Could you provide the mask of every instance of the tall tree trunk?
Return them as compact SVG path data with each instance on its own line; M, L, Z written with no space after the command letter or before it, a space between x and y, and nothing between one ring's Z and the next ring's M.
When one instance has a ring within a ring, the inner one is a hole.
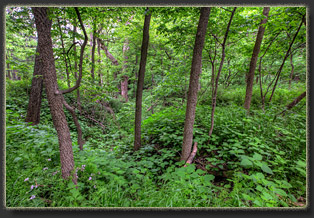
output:
M34 71L33 73L32 84L29 99L28 107L25 122L31 122L33 126L39 124L40 120L40 110L42 98L43 81L42 62L40 59L38 45L37 45L35 57Z
M138 64L138 55L136 54L135 64L134 71L134 77L135 75L134 84L134 90L133 88L134 91L133 96L136 96L136 87L135 89L138 78L138 74L136 68L136 67Z
M210 13L210 7L203 7L200 11L200 15L199 22L195 39L195 43L193 53L191 71L190 76L189 89L187 99L185 122L184 128L183 139L182 151L180 161L186 161L190 155L193 139L193 129L195 118L195 111L197 100L198 86L199 80L199 76L201 72L202 60L202 52L204 44L209 17Z
M217 52L217 41L215 41L215 45L214 54L212 57L210 50L208 54L209 54L209 60L211 64L211 74L212 72L211 79L211 83L210 81L211 87L211 98L213 98L215 83L215 64Z
M143 33L143 37L141 51L140 67L139 68L137 87L136 97L136 101L135 122L135 132L134 149L135 151L139 149L141 146L141 126L142 104L142 98L144 81L145 73L145 69L146 65L148 48L149 40L149 29L151 17L151 12L147 7L144 23Z
M249 71L247 75L247 80L246 93L244 105L244 107L249 113L251 101L253 89L254 77L257 61L260 50L261 42L262 44L263 37L265 30L265 25L267 21L269 12L270 11L270 7L264 7L263 11L263 15L266 17L261 21L256 38L255 46L254 47L252 57L251 59Z
M217 94L219 78L221 73L225 57L225 46L228 36L228 35L232 20L236 10L236 7L234 7L225 33L224 40L222 44L222 49L221 60L217 74L215 84L212 100L212 104L211 121L211 126L209 132L209 138L212 134L214 125L214 115L215 111Z
M38 35L38 44L40 59L42 61L42 65L43 79L45 84L49 106L54 126L57 132L59 142L60 156L62 176L65 180L71 176L74 169L74 163L72 147L72 143L70 135L70 132L63 109L62 95L55 93L60 90L58 90L57 78L55 65L52 46L51 33L51 26L52 22L48 17L48 9L43 7L33 7L32 9L35 19L36 27ZM75 176L73 176L73 182L77 184L77 180Z
M127 75L123 75L121 83L121 95L125 100L125 102L128 102L128 81L129 77ZM122 69L122 73L124 74L127 72L125 72L127 68L128 58L127 54L126 54L129 49L128 40L127 38L123 46L123 55L124 59Z
M303 15L302 20L295 34L293 39L290 44L285 56L281 65L276 75L276 80L274 85L272 91L271 95L269 99L269 102L271 102L273 96L276 89L277 84L279 80L281 72L285 63L285 62L289 55L291 50L291 48L300 30L303 23L303 18L304 20L305 15Z

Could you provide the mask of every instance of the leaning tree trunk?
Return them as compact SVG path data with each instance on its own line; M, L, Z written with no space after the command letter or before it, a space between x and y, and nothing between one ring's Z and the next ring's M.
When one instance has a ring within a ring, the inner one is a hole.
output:
M52 22L48 16L48 8L42 7L33 7L32 9L35 19L36 27L38 35L38 41L39 55L42 62L42 68L44 84L46 88L47 96L51 114L54 126L57 132L59 144L61 166L62 176L65 179L69 178L72 174L74 167L74 163L72 147L72 143L70 135L70 131L68 125L63 109L63 96L55 92L59 92L58 88L56 71L53 52L52 46L51 31L51 26ZM74 175L73 182L75 183L78 181Z
M142 104L142 99L144 80L145 74L145 70L147 58L147 54L149 41L149 29L151 17L151 13L147 7L144 23L143 34L143 38L141 50L141 55L140 66L138 76L137 86L136 99L135 123L135 132L134 149L135 151L139 149L141 146L141 126Z
M267 21L269 12L270 11L270 7L264 7L263 14L266 17L261 21L256 38L255 46L254 47L252 57L251 59L249 71L247 75L247 80L246 93L244 105L244 107L249 113L251 101L253 88L254 78L255 71L258 57L260 51L260 47L263 39L263 37L265 30L265 25Z
M211 121L211 126L209 132L209 137L211 137L213 131L214 125L214 117L216 105L216 101L218 86L219 79L222 69L225 57L225 45L228 37L229 31L233 17L235 13L236 9L236 7L234 7L230 18L228 23L224 38L222 45L221 43L222 48L221 59L215 82L215 87L213 87L212 102Z
M198 86L199 80L199 76L201 72L202 60L202 52L208 23L210 12L210 8L208 7L201 8L199 22L195 39L195 43L193 53L191 71L190 76L189 89L187 99L186 113L184 129L183 138L182 152L180 160L185 162L191 154L191 150L193 139L193 129L195 118L195 111L197 100Z
M276 75L276 80L274 85L272 91L271 95L269 99L269 102L271 102L273 96L276 89L276 87L280 77L282 69L283 69L285 62L289 55L293 44L300 30L304 20L305 15L304 16L303 14L302 21L299 26L294 36L294 37L291 42L285 56L281 65Z
M37 45L35 57L34 71L33 73L32 84L29 98L29 102L25 122L29 122L33 125L35 125L39 124L40 120L40 110L42 98L43 80L42 63L40 59L40 57L38 53L39 49L38 45Z

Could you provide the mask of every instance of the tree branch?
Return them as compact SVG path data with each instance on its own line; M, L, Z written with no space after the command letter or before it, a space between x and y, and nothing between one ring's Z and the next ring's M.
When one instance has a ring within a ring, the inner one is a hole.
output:
M81 47L80 57L79 66L79 76L76 82L75 86L66 90L62 90L59 92L54 93L56 94L65 94L73 91L79 87L82 77L82 70L83 58L84 50L88 40L88 37L83 23L78 9L79 8L75 7L75 10L80 23L80 25L84 33L84 41Z

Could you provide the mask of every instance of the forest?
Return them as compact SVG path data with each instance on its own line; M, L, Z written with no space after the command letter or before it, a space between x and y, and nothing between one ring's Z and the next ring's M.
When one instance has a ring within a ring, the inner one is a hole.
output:
M236 7L217 5L212 7L132 7L5 7L5 14L5 178L5 204L6 208L43 207L67 207L110 208L114 207L191 208L245 207L250 208L306 208L308 203L307 182L307 6L242 6Z

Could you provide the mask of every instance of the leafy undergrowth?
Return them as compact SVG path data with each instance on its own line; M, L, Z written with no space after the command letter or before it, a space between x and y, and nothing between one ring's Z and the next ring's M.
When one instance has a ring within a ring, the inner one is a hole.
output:
M132 122L127 123L123 110L127 111L134 106L132 102L125 105L117 115L117 120L125 122L120 128L113 126L104 130L80 120L86 141L83 152L78 150L75 128L71 128L75 166L75 172L78 178L77 187L70 180L64 181L61 176L58 141L55 129L49 124L51 117L43 115L40 126L29 126L24 123L25 107L21 107L24 99L8 97L7 101L6 120L6 207L13 207L300 207L306 205L306 113L301 103L284 116L273 117L283 108L276 105L268 106L265 112L253 108L249 117L239 105L232 104L217 107L215 115L215 126L212 137L208 137L210 122L210 106L197 105L194 133L194 141L198 141L198 151L193 163L186 167L179 161L184 123L185 108L167 107L143 120L143 146L139 151L133 152L133 139ZM47 102L43 101L43 111L48 113Z
M238 109L231 107L227 109L219 108L216 115L217 123L216 130L210 142L201 144L195 163L184 168L178 160L178 150L181 140L181 131L175 131L182 122L182 113L174 110L172 115L169 109L145 122L145 129L152 137L147 139L147 144L137 152L131 152L131 143L123 148L121 144L111 145L115 141L99 144L96 148L89 140L85 145L83 151L79 151L74 137L73 149L78 179L77 188L71 181L63 181L61 178L57 137L53 128L47 125L29 126L20 121L7 123L6 172L7 207L14 207L66 207L70 206L79 207L258 207L299 206L305 198L306 173L305 168L305 127L303 116L295 115L293 120L283 118L272 125L268 124L272 119L271 114L256 114L255 118L244 118ZM202 127L201 120L206 124L206 119L201 119L196 124L199 134L205 134L207 130ZM160 130L152 131L159 119ZM199 113L209 108L198 108ZM104 135L103 138L110 138L110 135Z

